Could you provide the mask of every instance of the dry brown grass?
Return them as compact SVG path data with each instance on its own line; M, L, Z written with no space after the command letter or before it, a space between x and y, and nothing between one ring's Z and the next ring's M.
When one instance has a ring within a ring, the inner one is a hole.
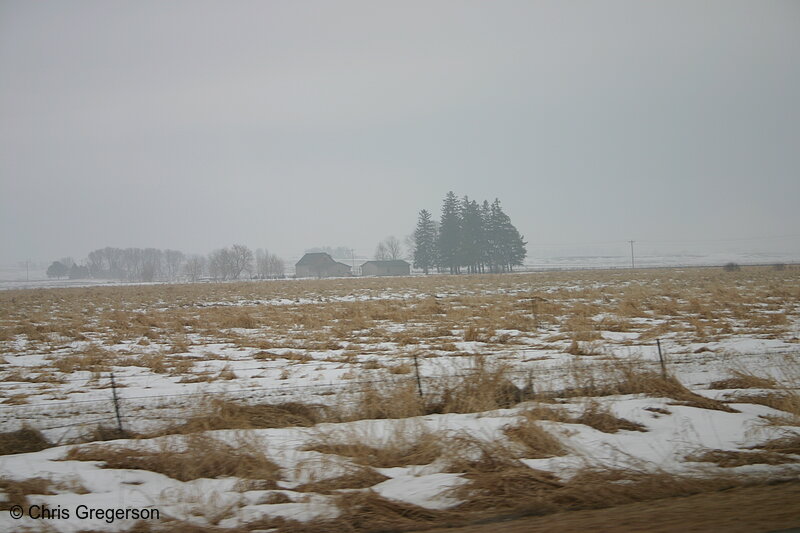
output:
M797 460L782 453L767 451L749 451L727 450L707 450L686 457L686 461L699 462L709 462L721 467L728 468L754 464L760 464L775 465L795 462Z
M0 503L0 511L8 511L13 505L19 505L26 508L28 504L27 496L32 494L39 495L52 495L56 493L53 490L53 483L50 479L38 477L22 480L0 479L0 489L5 497Z
M435 461L443 452L441 437L435 435L426 429L405 424L397 424L391 434L378 438L368 433L353 431L345 434L321 433L315 437L314 441L306 446L305 450L346 457L360 465L383 468L412 465L424 465Z
M128 446L91 445L74 447L67 452L63 460L92 461L102 461L105 468L146 470L160 473L177 480L186 481L202 478L233 477L264 480L273 483L280 478L280 468L264 454L262 444L257 440L241 435L234 446L204 434L194 434L188 436L180 442L161 440L158 451L150 451Z
M335 502L340 514L336 518L315 520L305 523L282 519L263 519L247 524L248 530L273 530L280 533L303 533L336 532L350 533L361 532L385 533L407 531L415 531L439 527L462 525L467 521L462 514L450 511L430 510L412 504L386 499L371 490L338 495Z
M59 492L71 492L77 494L86 494L89 492L80 483L73 479L55 481L51 479L39 477L35 477L22 480L15 480L4 478L0 478L0 492L4 494L4 499L0 503L0 511L6 511L15 505L19 505L26 508L30 503L27 496L32 495L53 495Z
M292 489L299 492L313 492L325 494L329 494L344 489L357 489L368 488L387 480L389 478L368 467L355 467L345 474L331 478L323 479L306 483Z
M738 395L734 398L736 402L760 404L787 413L786 416L765 417L775 424L780 425L791 425L800 426L800 394L797 390L789 389L785 389L765 394L752 394Z
M5 398L1 403L4 405L23 405L28 403L28 397L31 395L24 393L19 394L11 395Z
M121 430L117 427L100 425L96 425L89 434L84 435L73 440L69 443L75 444L123 439L131 439L143 436L124 429Z
M474 368L469 372L456 378L441 381L433 385L433 391L429 391L426 411L433 413L459 413L480 412L511 407L531 397L530 393L516 386L509 377L510 368L504 364L489 364L484 356L476 356Z
M408 418L426 414L426 408L424 400L420 397L416 383L410 379L393 379L384 382L363 384L356 395L355 401L351 406L342 408L341 420Z
M620 430L637 431L643 432L648 430L644 425L615 416L608 407L604 406L595 400L589 400L584 406L582 413L578 416L572 419L572 422L586 425L603 432L608 433L615 433Z
M438 525L445 524L449 521L455 523L459 522L457 515L451 512L426 509L411 504L389 500L371 492L366 492L340 496L337 505L341 513L337 520L338 524L350 524L344 531L383 531L409 529L417 529L425 525Z
M54 368L63 373L71 373L77 371L102 372L110 372L110 365L115 364L116 356L113 352L108 351L94 344L91 344L74 354L51 356L51 363Z
M587 397L632 394L646 394L652 397L670 398L682 405L728 412L739 412L723 402L702 396L691 391L679 382L674 376L661 374L644 369L635 361L615 359L600 365L573 366L571 378L573 386L565 393L570 396L583 396Z
M567 410L560 406L556 405L548 405L538 404L520 413L527 418L534 421L541 420L546 420L558 422L571 423L573 422L574 418Z
M34 428L24 427L19 430L11 432L0 433L0 455L4 455L33 452L42 450L53 446L42 434L42 433Z
M551 473L532 469L520 463L506 465L493 470L468 472L465 476L470 482L455 489L453 495L465 501L456 508L463 512L481 513L491 509L494 513L517 509L524 504L529 513L531 506L535 506L536 514L545 514L558 511L559 507L545 497L548 493L564 485Z
M202 398L184 423L164 427L145 436L149 438L172 434L185 434L224 429L250 429L312 426L326 419L325 409L321 406L291 402L276 404L247 404L242 402L209 396Z
M535 419L525 416L522 420L516 424L504 427L503 431L506 436L511 441L522 447L524 457L529 458L542 458L562 455L566 453L566 449L560 440L548 432L539 425Z
M509 464L506 468L484 473L469 474L470 482L453 490L451 494L464 500L457 510L479 513L484 512L512 512L523 515L541 515L561 511L603 508L630 503L725 490L735 487L767 483L767 478L740 476L722 474L710 475L675 474L662 471L651 471L632 468L620 469L600 469L588 467L579 471L567 481L560 481L550 473L536 471L519 465Z
M583 356L600 355L602 352L602 344L598 341L586 338L580 338L576 336L571 341L570 346L564 351L572 355L579 355Z
M402 363L402 364L390 366L388 369L391 374L399 375L410 374L413 370L412 365L406 363Z
M767 441L767 442L753 448L763 449L775 453L785 454L800 455L800 434L792 433L788 433L787 435Z
M448 436L446 442L447 454L445 458L446 464L444 471L452 473L460 473L469 474L495 472L518 466L525 466L518 461L527 451L511 444L506 440L485 440L463 432L458 434Z
M709 387L711 389L744 389L749 388L772 389L778 387L778 383L774 378L758 376L752 373L742 370L730 370L731 377L725 379L712 382Z
M701 268L677 270L559 272L495 276L454 276L243 283L100 287L27 291L4 291L0 296L0 341L11 352L10 340L19 334L42 354L69 347L69 342L90 340L98 346L121 342L157 343L168 357L189 350L188 334L203 336L206 342L225 342L262 349L333 350L357 340L366 344L390 341L407 353L420 348L457 352L453 343L461 338L486 342L488 346L523 343L546 324L576 343L570 352L592 354L600 331L626 331L644 329L643 337L672 333L677 340L727 337L738 320L739 332L779 337L791 333L791 326L800 314L795 304L800 296L800 269L749 268L733 276ZM113 359L75 352L53 356L63 372L78 369L104 369ZM145 365L154 372L180 372L167 356L162 363L156 357ZM657 326L639 326L631 319L645 317L656 320ZM336 300L353 294L377 299L352 302ZM260 305L273 298L295 303L280 306ZM518 329L522 335L494 334L498 329ZM389 300L379 299L387 293L410 295ZM399 324L409 326L406 331L396 331Z

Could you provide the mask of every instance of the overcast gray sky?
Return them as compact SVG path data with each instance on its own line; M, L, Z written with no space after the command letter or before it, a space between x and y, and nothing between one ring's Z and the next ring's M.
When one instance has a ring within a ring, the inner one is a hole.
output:
M347 245L367 255L386 235L404 236L412 231L419 208L437 213L448 189L480 200L498 197L536 254L555 244L634 240L676 242L735 239L745 248L763 236L776 247L800 250L800 2L794 1L422 1L39 1L0 1L0 259L7 262L84 255L103 245L171 248L203 253L238 241L292 257L315 245Z

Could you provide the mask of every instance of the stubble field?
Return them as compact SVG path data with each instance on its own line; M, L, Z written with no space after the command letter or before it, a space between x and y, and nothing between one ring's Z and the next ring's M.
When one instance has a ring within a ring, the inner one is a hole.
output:
M0 491L0 523L39 531L41 521L10 518L10 506L43 503L68 509L89 501L94 507L159 509L159 520L50 520L54 530L159 530L398 531L464 524L499 515L540 515L767 483L797 476L800 450L800 268L749 268L734 272L711 268L253 282L243 283L98 287L0 292L0 433Z

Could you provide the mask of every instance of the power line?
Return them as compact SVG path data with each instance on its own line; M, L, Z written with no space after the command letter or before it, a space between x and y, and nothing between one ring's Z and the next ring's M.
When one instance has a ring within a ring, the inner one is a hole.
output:
M800 239L800 234L787 234L783 235L777 235L759 236L701 239L641 239L635 242L652 244L665 243L673 243L677 244L692 243L736 242L743 241L766 240L787 239L796 238ZM631 241L621 240L608 240L606 241L583 241L549 242L527 242L528 246L537 247L543 247L550 246L555 247L578 246L608 245L613 244L622 244Z

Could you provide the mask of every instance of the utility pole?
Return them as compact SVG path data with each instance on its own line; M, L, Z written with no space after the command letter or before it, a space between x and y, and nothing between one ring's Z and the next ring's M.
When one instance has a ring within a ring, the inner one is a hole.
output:
M29 260L26 260L25 265L26 263L26 281L29 281Z
M634 249L633 245L635 241L634 240L630 240L629 243L630 243L631 251L631 267L632 269L635 268L634 253Z

